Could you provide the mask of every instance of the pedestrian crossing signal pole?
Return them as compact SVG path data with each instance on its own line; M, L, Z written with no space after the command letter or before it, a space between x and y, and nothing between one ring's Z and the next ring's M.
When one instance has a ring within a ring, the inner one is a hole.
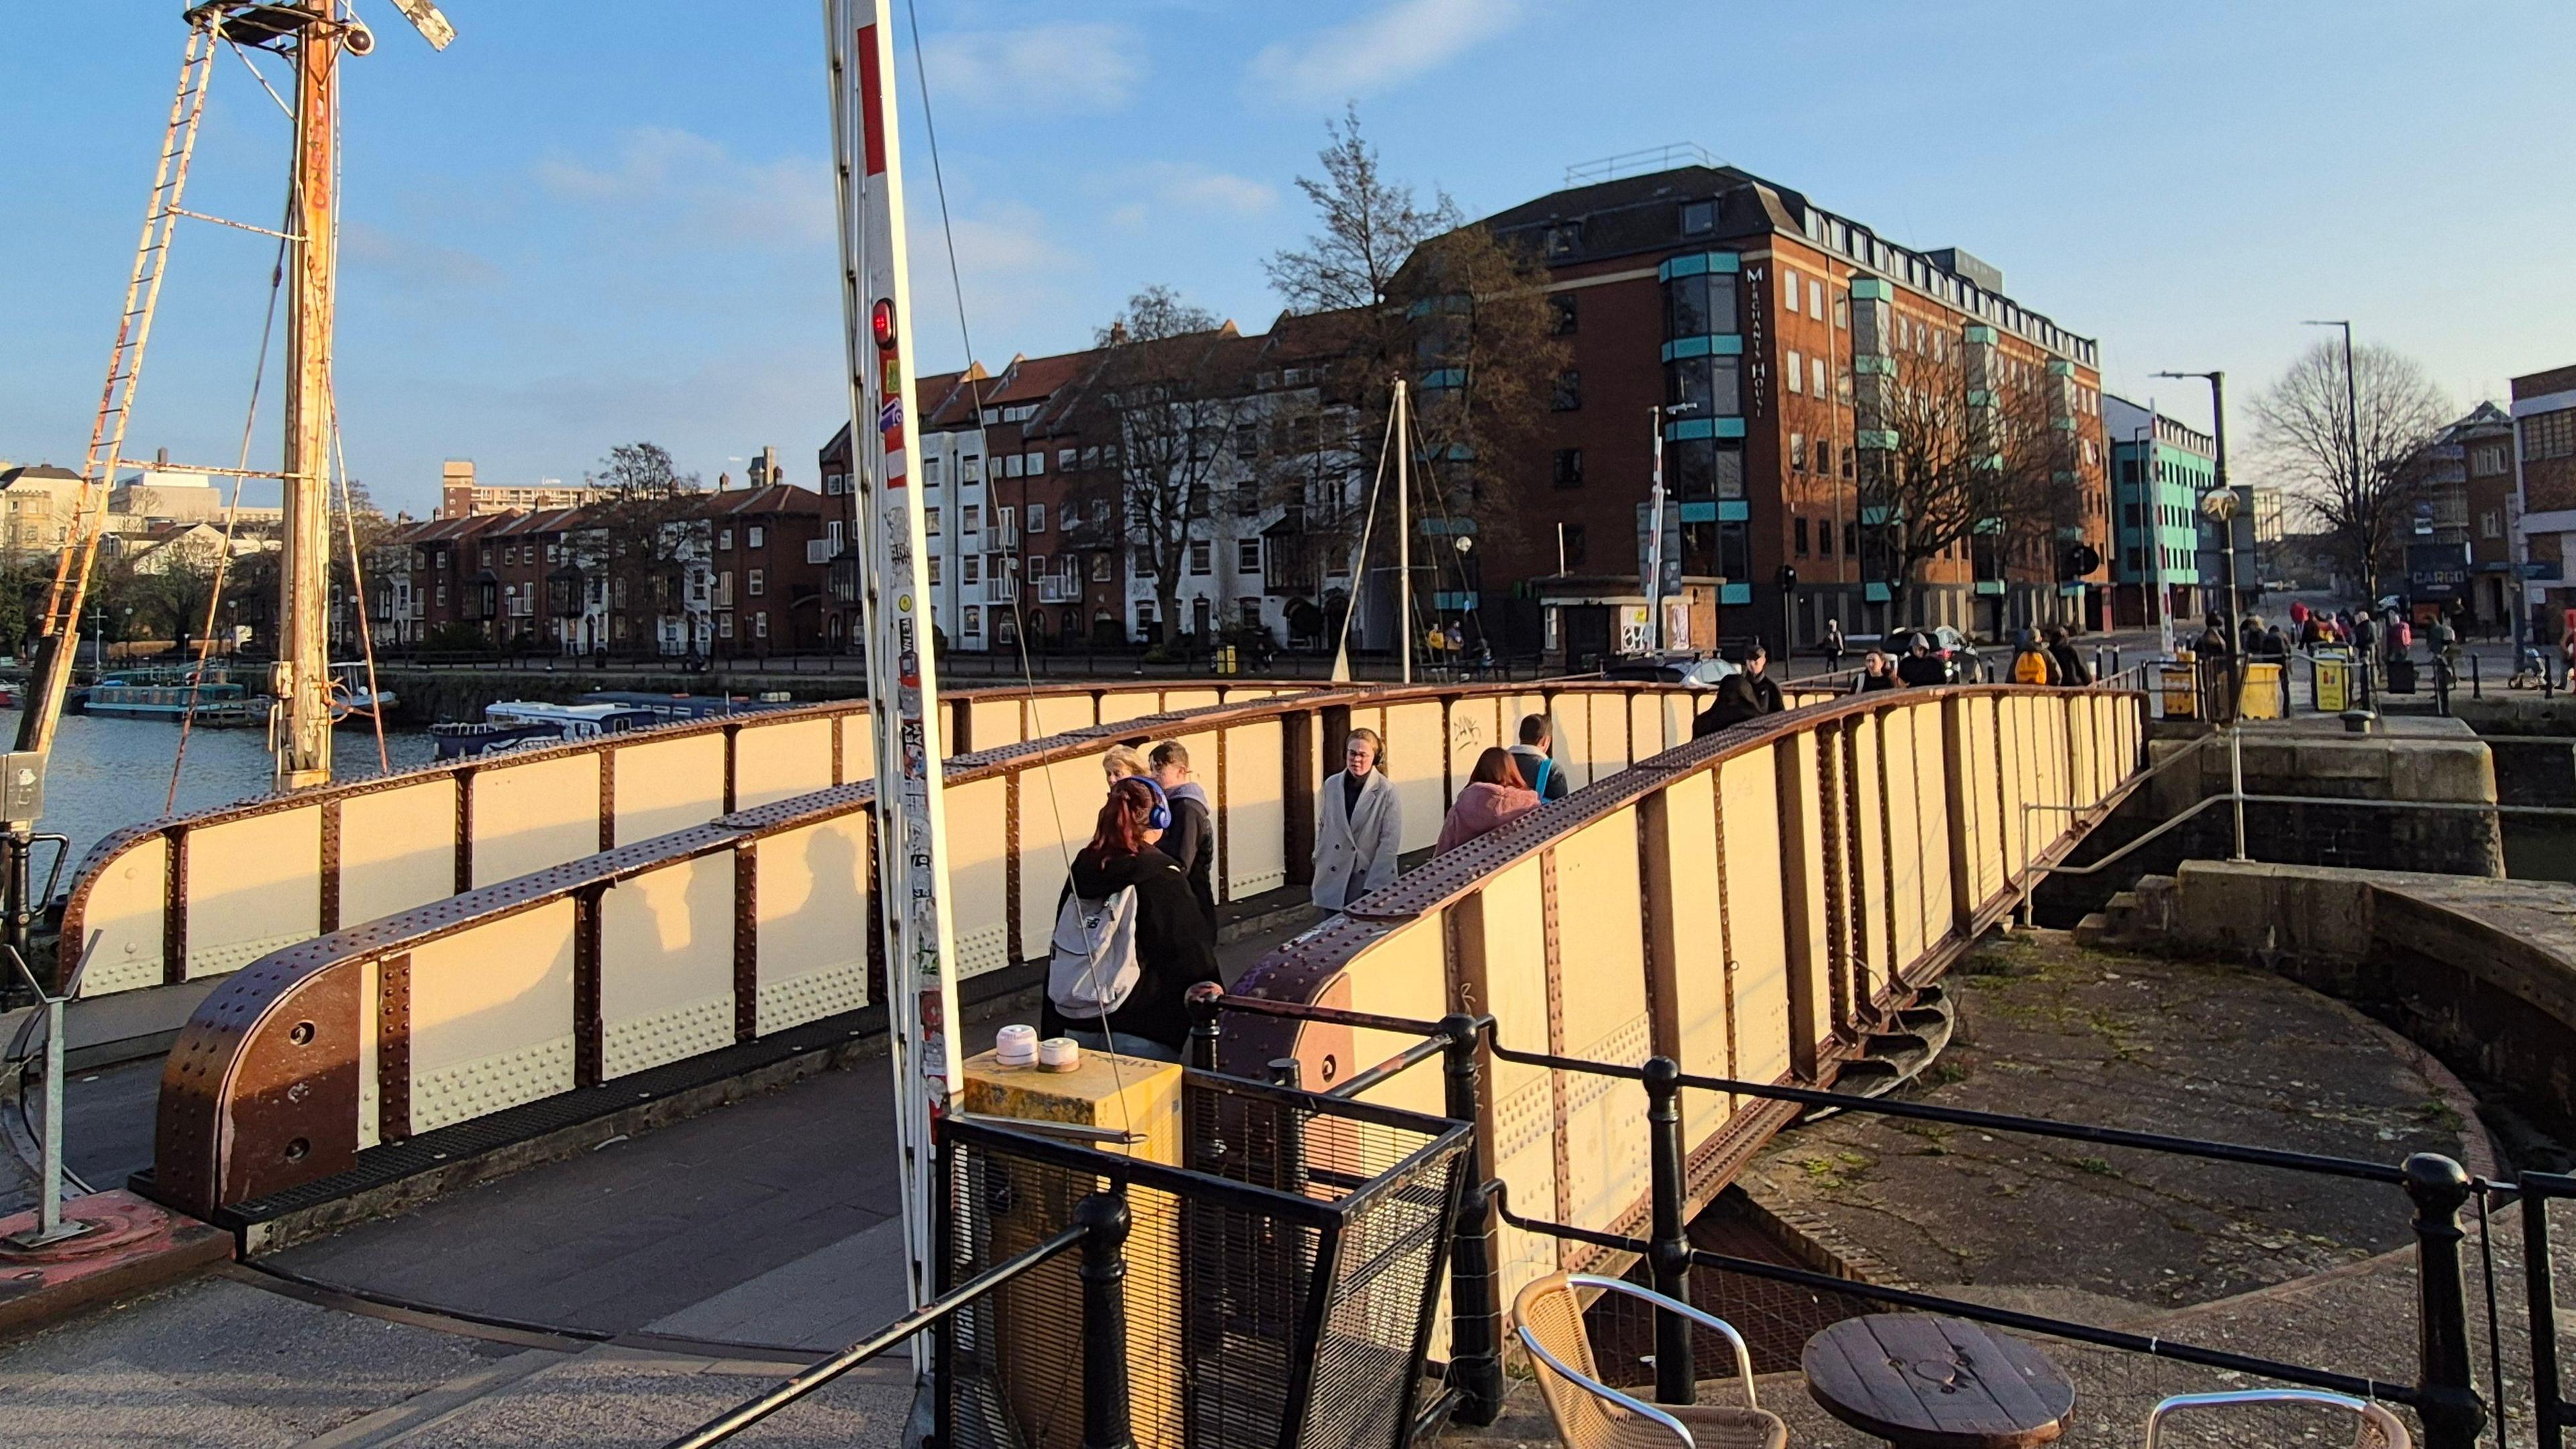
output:
M920 488L912 486L907 442L914 429L913 377L906 330L910 316L891 27L886 0L825 0L852 445L852 481L859 495L859 593L866 639L866 678L875 731L875 889L880 892L911 1303L916 1309L935 1297L932 1201L939 1182L934 1123L949 1109L960 1075L941 783L942 758L933 631L919 567L928 532ZM930 1361L925 1342L915 1340L915 1364L926 1385Z

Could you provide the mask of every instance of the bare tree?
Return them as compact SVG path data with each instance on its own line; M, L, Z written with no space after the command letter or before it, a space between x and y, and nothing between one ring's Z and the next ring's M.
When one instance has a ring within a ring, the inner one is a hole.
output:
M1300 320L1290 326L1298 352L1317 359L1315 387L1274 407L1267 459L1279 503L1300 506L1313 544L1346 551L1357 541L1363 519L1341 484L1372 459L1397 376L1415 380L1417 514L1472 519L1490 544L1512 533L1513 513L1479 506L1513 479L1555 391L1564 383L1565 347L1555 333L1543 264L1464 221L1446 194L1423 205L1411 186L1387 178L1353 108L1329 128L1320 178L1299 178L1298 185L1315 207L1319 227L1303 247L1280 252L1267 264L1272 284Z
M2372 599L2378 597L2380 567L2396 550L2404 517L2423 480L2413 464L2434 434L2454 415L2449 401L2414 360L2386 347L2364 343L2354 349L2349 379L2340 341L2324 341L2308 349L2256 402L2256 453L2339 546L2339 554Z
M2054 477L2070 467L2068 434L2053 426L2044 387L1991 366L1986 377L1972 376L1967 349L1944 346L1937 352L1918 347L1897 350L1892 373L1863 377L1858 392L1859 428L1888 434L1894 447L1864 452L1857 482L1863 520L1887 578L1891 628L1907 620L1907 597L1926 565L1940 558L1970 558L1982 536L2009 557L2030 555L2034 537L2045 543L2054 520Z
M1236 441L1251 413L1244 365L1250 344L1211 313L1187 303L1171 289L1153 285L1133 295L1124 311L1097 336L1102 356L1087 386L1085 405L1115 449L1115 462L1105 470L1103 487L1114 492L1127 544L1152 567L1159 619L1176 635L1178 596L1191 542L1204 531L1218 487L1235 465Z
M606 497L583 510L584 527L572 536L574 556L585 575L605 579L611 612L653 621L686 614L686 571L693 556L700 488L698 475L679 472L667 450L649 441L614 446L585 483L606 490Z

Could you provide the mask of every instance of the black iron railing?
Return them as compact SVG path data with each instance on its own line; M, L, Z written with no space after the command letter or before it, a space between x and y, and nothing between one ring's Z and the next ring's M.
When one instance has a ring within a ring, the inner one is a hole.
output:
M1690 1269L1704 1268L1908 1310L1941 1313L2027 1333L2401 1405L2420 1416L2428 1449L2473 1449L2489 1412L2475 1382L2462 1261L2462 1210L2473 1194L2494 1189L2445 1156L2421 1152L2397 1164L1913 1102L1863 1098L1805 1087L1685 1073L1668 1057L1629 1066L1512 1049L1501 1041L1493 1019L1456 1015L1434 1022L1226 995L1207 989L1194 994L1193 1058L1212 1070L1225 1011L1419 1036L1422 1042L1335 1087L1335 1095L1360 1093L1437 1054L1449 1061L1447 1112L1456 1120L1475 1121L1479 1044L1503 1062L1636 1081L1644 1086L1650 1174L1649 1236L1643 1239L1514 1213L1501 1179L1466 1188L1457 1218L1446 1399L1464 1423L1490 1423L1500 1412L1501 1307L1493 1273L1492 1216L1521 1229L1637 1256L1665 1296L1686 1302ZM1686 1164L1678 1098L1685 1089L2288 1171L2402 1188L2412 1206L2410 1226L2416 1247L2419 1372L2413 1383L2386 1380L1850 1279L1695 1247L1686 1236ZM1659 1402L1690 1403L1695 1391L1688 1321L1659 1309L1654 1327L1656 1394ZM2544 1223L2532 1275L2535 1384L2543 1403L2543 1449L2558 1449L2557 1426L2576 1420L2576 1406L2558 1401L2555 1352L2539 1372L2547 1275ZM2576 1196L2576 1176L2542 1180L2561 1195Z

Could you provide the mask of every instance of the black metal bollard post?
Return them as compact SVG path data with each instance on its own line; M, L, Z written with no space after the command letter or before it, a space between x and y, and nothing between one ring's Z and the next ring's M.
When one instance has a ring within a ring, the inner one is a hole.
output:
M1491 1425L1500 1415L1504 1393L1500 1353L1501 1315L1496 1278L1491 1203L1481 1159L1470 1151L1453 1233L1450 1373L1462 1396L1455 1417L1467 1425ZM1477 1121L1480 1030L1475 1018L1453 1013L1440 1023L1447 1043L1444 1058L1445 1111L1450 1120Z
M2468 656L2471 664L2472 684L2472 698L2482 700L2482 670L2480 657L2472 651Z
M2557 1339L2557 1313L2549 1229L2549 1195L2525 1186L2522 1199L2527 1304L2529 1315L2532 1394L2537 1449L2562 1449L2564 1422Z
M1133 1221L1122 1191L1110 1190L1088 1196L1076 1209L1076 1220L1086 1229L1078 1273L1082 1295L1083 1449L1132 1449L1130 1414L1124 1281L1127 1271L1123 1251Z
M1211 982L1193 984L1185 993L1185 1003L1191 1019L1187 1058L1190 1066L1199 1071L1213 1073L1217 1071L1221 1029L1219 1001L1223 993L1222 985Z
M1685 1232L1682 1135L1679 1102L1679 1066L1672 1059L1656 1055L1644 1065L1644 1082L1647 1093L1651 1174L1651 1245L1649 1255L1657 1293L1688 1303L1690 1250ZM1695 1377L1689 1320L1658 1307L1655 1322L1657 1402L1687 1405L1695 1401Z
M1308 1183L1304 1136L1305 1114L1301 1108L1283 1105L1277 1117L1279 1167L1277 1189L1293 1193L1303 1193ZM1295 1058L1278 1058L1270 1061L1268 1066L1271 1084L1295 1090L1301 1087L1301 1066Z
M2486 1415L2474 1385L2460 1253L2464 1235L2458 1216L2471 1191L2471 1179L2458 1162L2436 1154L2416 1154L2405 1160L2406 1190L2417 1210L2412 1225L2417 1240L2419 1309L2419 1411L2425 1430L2425 1449L2473 1449Z

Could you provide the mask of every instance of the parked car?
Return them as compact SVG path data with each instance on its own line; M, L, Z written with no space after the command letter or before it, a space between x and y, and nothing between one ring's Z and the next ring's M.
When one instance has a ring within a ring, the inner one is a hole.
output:
M1605 679L1682 685L1695 690L1714 690L1727 677L1740 671L1740 666L1722 658L1684 655L1680 656L1644 656L1615 660L1604 667L1602 674Z

